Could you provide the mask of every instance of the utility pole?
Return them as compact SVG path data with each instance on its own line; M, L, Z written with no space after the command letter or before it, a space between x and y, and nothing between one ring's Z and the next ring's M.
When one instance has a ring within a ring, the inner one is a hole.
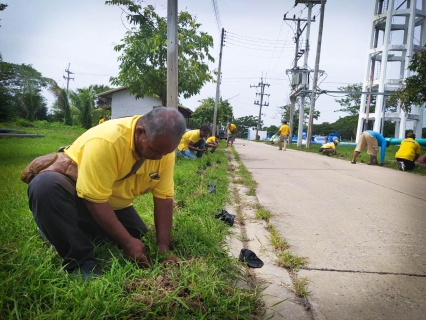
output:
M313 114L315 107L315 101L317 85L320 59L321 47L322 42L323 24L324 18L325 4L326 0L321 0L321 12L320 17L319 28L317 48L316 59L314 73L313 85L312 89L310 105L309 121L308 128L306 147L309 149L312 135Z
M311 14L313 3L307 1L308 11L308 19L296 19L294 15L293 18L288 18L284 14L284 20L292 21L297 23L296 33L294 39L296 45L294 63L293 69L286 71L292 73L292 83L295 87L290 97L291 104L290 109L290 128L289 143L291 143L292 139L294 124L293 126L294 118L294 109L300 89L299 84L301 83L303 88L305 89L308 77L307 64L309 49L309 43L310 25L312 21L315 22L315 19L311 21ZM305 95L302 95L301 108L299 112L298 140L297 145L299 148L302 144L303 125L304 113L304 101ZM305 28L307 29L305 49L299 50L299 40ZM301 70L297 65L298 59L304 54L304 64ZM302 30L299 23L304 21L307 22Z
M263 83L263 79L261 77L261 81L257 86L255 85L250 85L250 87L260 88L261 89L261 93L256 93L256 97L258 95L260 95L260 104L258 100L253 102L255 105L259 105L259 114L257 126L256 131L256 137L255 137L257 140L258 132L259 130L260 132L261 114L262 106L269 106L269 102L267 103L263 103L263 96L265 95L269 97L271 95L269 94L265 94L264 92L265 86L269 87L271 85L269 84Z
M177 35L178 9L178 0L168 0L167 7L167 99L166 106L173 108L178 109L178 39Z
M74 80L74 78L71 78L70 75L71 74L75 74L69 70L70 68L70 62L67 69L65 69L66 74L67 72L67 77L63 76L63 78L67 80L67 92L68 94L69 86L69 80L71 80L69 79Z
M219 59L219 63L217 79L216 93L214 111L213 123L212 134L213 138L216 134L217 116L217 111L220 93L220 89L221 71L222 55L222 51L224 39L224 28L222 28L221 37L221 41Z

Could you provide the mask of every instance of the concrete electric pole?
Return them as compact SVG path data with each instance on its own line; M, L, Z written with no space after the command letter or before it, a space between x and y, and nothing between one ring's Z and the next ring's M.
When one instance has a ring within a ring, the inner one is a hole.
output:
M291 143L292 139L294 124L294 108L301 89L306 89L306 85L308 85L308 80L309 72L307 68L307 64L310 46L309 42L310 30L310 26L311 22L315 22L315 16L312 21L311 16L312 8L314 4L308 1L305 3L308 8L308 19L293 18L288 18L284 15L284 20L287 20L297 22L297 27L294 39L296 46L294 64L293 68L286 72L292 74L292 83L293 91L290 97L291 104L290 109L290 128L291 130L289 138L289 143ZM304 111L304 106L305 94L301 93L301 106L299 112L298 138L297 143L298 148L302 146ZM306 27L306 41L304 49L299 50L299 40ZM301 69L297 65L298 60L304 54L304 63ZM303 22L306 21L305 25L302 30L299 22Z
M219 58L219 63L217 79L216 93L214 110L213 125L212 132L212 136L216 135L217 115L217 111L220 94L221 71L222 55L222 51L224 40L224 28L222 28L221 37L221 42Z
M178 39L177 35L178 17L178 0L168 0L167 7L167 103L167 107L175 108L178 109Z
M317 49L315 67L314 72L314 76L312 89L310 105L309 120L307 136L306 147L309 149L312 135L313 113L315 109L315 104L317 85L319 68L321 48L322 40L323 26L325 6L326 0L321 0L321 12L320 17Z
M261 81L257 86L255 85L250 85L250 87L260 88L261 89L261 93L256 93L256 97L258 95L260 95L260 102L259 104L259 100L255 100L254 103L255 105L259 105L259 114L257 126L256 131L256 138L255 136L256 140L258 135L258 131L260 131L261 127L260 129L262 110L262 106L269 106L269 103L263 103L263 96L265 95L269 97L271 95L269 94L265 94L264 92L265 86L269 87L271 85L269 84L263 83L263 79L261 77Z
M63 76L63 78L67 80L67 93L68 95L69 85L69 80L74 80L74 78L72 78L71 79L70 74L75 74L69 70L70 68L70 62L67 69L65 69L66 74L67 72L67 77Z

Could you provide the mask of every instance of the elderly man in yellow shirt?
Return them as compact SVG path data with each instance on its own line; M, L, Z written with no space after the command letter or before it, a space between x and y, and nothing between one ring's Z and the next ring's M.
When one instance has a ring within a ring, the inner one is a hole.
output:
M63 269L75 277L81 277L86 280L101 274L94 256L93 240L111 240L117 243L123 251L124 256L144 268L150 266L141 237L148 229L131 203L136 197L148 193L152 193L154 205L154 220L156 229L158 254L164 261L179 262L178 257L170 251L170 235L172 223L174 187L173 174L175 158L175 150L186 128L185 118L176 110L171 108L157 108L143 116L127 117L108 121L85 132L65 149L64 153L78 166L78 176L76 180L62 173L51 171L42 172L33 178L28 186L29 206L39 229L55 248L63 260Z
M401 142L399 150L396 152L395 157L398 163L398 167L400 171L412 171L415 167L415 162L420 156L420 151L421 149L419 143L415 141L415 137L416 137L414 133L408 133L405 139Z
M193 159L202 157L203 153L207 151L204 138L209 136L212 133L210 128L207 124L203 124L199 129L189 131L184 134L178 146L178 154L184 158Z
M290 128L287 124L287 121L283 121L281 126L277 132L276 135L279 135L279 140L278 144L279 148L278 150L283 150L282 147L283 141L284 143L284 151L286 151L287 140L287 136L288 136L290 132Z

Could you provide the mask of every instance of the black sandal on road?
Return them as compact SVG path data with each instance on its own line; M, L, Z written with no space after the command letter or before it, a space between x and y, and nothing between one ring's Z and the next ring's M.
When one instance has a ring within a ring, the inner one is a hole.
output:
M254 268L260 268L264 265L263 261L262 261L258 258L254 252L248 249L243 248L240 253L239 260L243 262L246 262L249 267Z

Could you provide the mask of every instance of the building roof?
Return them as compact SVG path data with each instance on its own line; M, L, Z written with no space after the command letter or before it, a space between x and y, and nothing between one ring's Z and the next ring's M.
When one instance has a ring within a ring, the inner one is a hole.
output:
M114 93L129 89L126 87L120 87L104 92L101 93L95 96L99 97L98 98L98 104L100 107L104 107L109 104L109 106L111 106L111 102L112 96ZM193 112L192 110L181 105L178 105L178 110L184 117L185 118L190 118Z

